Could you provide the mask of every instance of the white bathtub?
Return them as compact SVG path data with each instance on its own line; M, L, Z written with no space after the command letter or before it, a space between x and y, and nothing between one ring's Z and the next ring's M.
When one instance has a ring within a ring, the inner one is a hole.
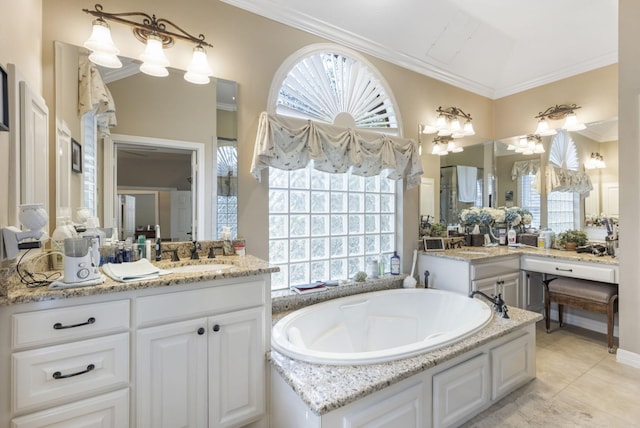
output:
M491 320L493 312L485 302L452 292L430 289L395 289L345 297L306 307L289 314L276 323L272 331L271 347L283 354L295 359L314 363L340 365L371 364L401 359L430 351L455 342L479 330Z

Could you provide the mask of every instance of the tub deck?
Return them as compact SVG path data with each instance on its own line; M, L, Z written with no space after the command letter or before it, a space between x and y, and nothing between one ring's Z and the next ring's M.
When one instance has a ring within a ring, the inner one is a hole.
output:
M385 363L355 366L320 365L295 360L273 350L270 352L269 359L274 368L293 389L314 414L323 415L425 370L436 366L485 344L542 319L541 314L510 307L509 312L510 319L504 319L494 316L491 322L480 331L460 341L431 352L413 357Z

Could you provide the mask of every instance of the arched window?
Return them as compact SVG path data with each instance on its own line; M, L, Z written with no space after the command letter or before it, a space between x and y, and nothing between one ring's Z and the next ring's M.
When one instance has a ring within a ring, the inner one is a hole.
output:
M548 225L554 232L559 233L569 229L575 229L577 214L579 211L579 195L575 192L568 192L552 191L548 193L547 201ZM549 156L549 165L559 168L575 171L579 171L579 160L576 146L569 134L565 131L560 131L554 137L552 141Z
M349 174L334 174L322 172L309 167L292 172L269 168L269 262L280 266L281 272L272 275L272 288L276 289L318 281L341 280L353 277L356 272L363 271L374 260L385 260L388 273L389 257L396 249L396 182L381 176L365 177ZM308 119L351 128L364 128L398 136L400 128L396 105L385 81L365 58L340 46L322 44L308 47L297 52L284 62L277 73L272 84L268 106L269 113Z

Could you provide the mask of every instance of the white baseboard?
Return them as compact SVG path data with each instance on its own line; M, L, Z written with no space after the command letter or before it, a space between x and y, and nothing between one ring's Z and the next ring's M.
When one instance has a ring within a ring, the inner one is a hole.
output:
M588 314L597 317L602 317L604 321L599 320L582 316L572 311L573 308L569 308L565 307L563 311L563 323L583 328L607 335L607 330L606 315L590 312ZM557 309L551 308L551 316L552 322L558 320L558 314ZM614 328L614 336L619 338L619 331L617 323L617 318L616 316Z
M636 368L640 368L640 354L635 353L618 348L616 354L616 361L623 364Z

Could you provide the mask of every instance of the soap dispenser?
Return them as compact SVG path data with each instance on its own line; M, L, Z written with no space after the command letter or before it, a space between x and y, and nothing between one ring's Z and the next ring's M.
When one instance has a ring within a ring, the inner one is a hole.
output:
M517 236L516 231L514 230L512 224L507 234L507 237L508 245L514 245L516 244Z
M391 275L399 275L400 273L400 258L396 251L395 250L393 256L391 256L390 261L390 271Z

